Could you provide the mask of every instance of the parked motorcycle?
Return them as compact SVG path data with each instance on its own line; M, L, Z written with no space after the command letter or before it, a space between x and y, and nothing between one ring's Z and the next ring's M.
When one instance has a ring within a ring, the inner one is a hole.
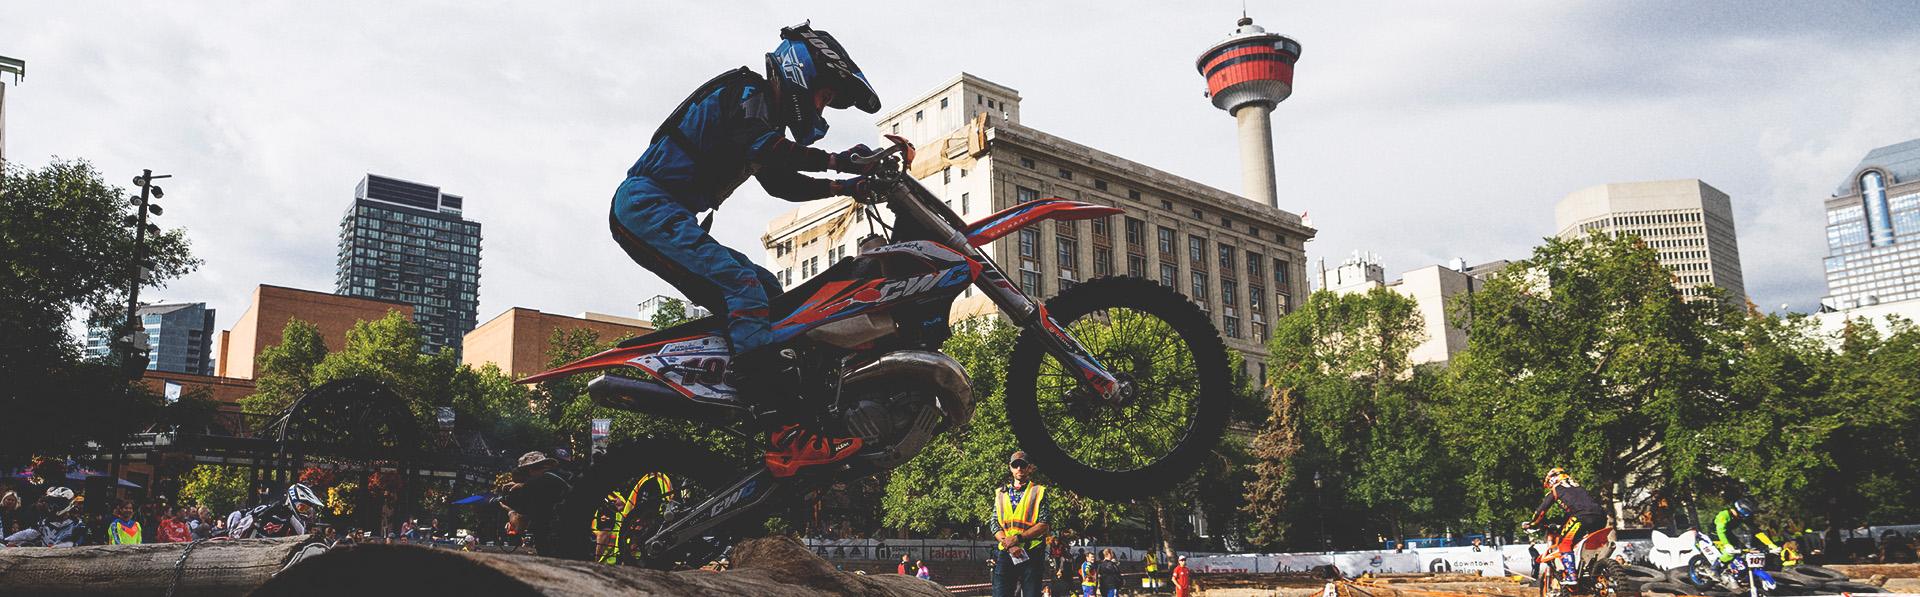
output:
M1616 543L1615 529L1610 526L1594 531L1575 541L1571 552L1543 556L1540 561L1547 565L1547 571L1540 577L1541 597L1564 597L1574 595L1611 596L1617 593L1625 576L1620 563L1612 558ZM1563 525L1550 523L1544 527L1548 545L1558 545L1562 539Z
M604 406L692 421L731 431L746 442L787 424L803 423L827 437L860 438L861 445L849 459L797 470L756 461L746 470L719 454L688 442L646 437L595 457L560 508L558 525L568 533L565 554L662 569L704 564L765 521L770 512L826 488L896 468L919 454L943 430L964 427L974 418L974 389L964 366L940 350L950 335L950 306L970 287L985 295L1021 333L1002 378L1009 428L1030 460L1055 484L1092 498L1125 499L1150 495L1191 474L1224 433L1231 383L1225 347L1207 315L1178 291L1142 278L1106 277L1088 280L1041 304L1026 294L980 247L1043 220L1084 220L1124 214L1121 209L1052 198L1020 203L969 225L909 174L915 151L904 139L892 135L890 148L858 159L876 166L873 203L893 213L888 243L847 258L771 301L772 330L778 347L794 351L802 365L798 407L750 408L724 376L730 356L722 317L707 317L631 339L608 351L520 380L528 384L600 370L587 387L592 398ZM672 492L635 492L633 487L651 474L672 478Z

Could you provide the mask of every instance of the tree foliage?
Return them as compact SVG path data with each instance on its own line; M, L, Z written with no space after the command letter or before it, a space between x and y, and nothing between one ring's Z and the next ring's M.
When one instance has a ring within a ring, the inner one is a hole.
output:
M654 329L665 329L693 319L688 315L685 301L678 298L666 298L661 304L651 319L650 323Z
M1446 430L1469 463L1466 501L1476 524L1506 527L1526 518L1539 495L1518 488L1536 487L1543 471L1563 466L1599 497L1625 507L1691 491L1709 476L1710 456L1701 440L1706 426L1720 415L1730 355L1729 334L1737 329L1740 311L1716 297L1688 302L1673 285L1671 274L1659 265L1657 252L1632 238L1596 235L1583 239L1553 239L1453 307L1455 322L1465 322L1472 337L1467 350L1455 356L1449 368L1451 387Z
M63 453L91 439L110 442L151 420L159 403L150 393L132 387L116 368L82 362L80 345L67 331L75 311L91 312L93 322L116 325L114 337L125 335L127 290L136 270L133 229L121 221L133 212L124 190L107 184L100 173L85 161L55 161L37 171L9 161L0 177L0 380L0 410L12 424L0 437L0 463L20 463L35 453ZM176 229L148 236L146 257L154 266L147 283L160 284L194 270L200 262L191 255L184 231Z
M193 499L206 506L216 513L227 513L238 507L247 496L249 480L245 469L234 467L203 465L194 467L183 476L179 497Z
M1425 339L1422 319L1412 299L1380 287L1363 294L1315 293L1297 310L1280 319L1268 347L1274 363L1286 363L1269 369L1271 416L1256 445L1258 479L1248 485L1248 505L1255 544L1317 549L1321 520L1343 521L1327 530L1343 544L1355 544L1376 535L1399 537L1406 531L1444 526L1456 516L1457 501L1446 497L1458 493L1455 457L1442 440L1435 414L1440 381L1430 369L1413 369L1407 355Z

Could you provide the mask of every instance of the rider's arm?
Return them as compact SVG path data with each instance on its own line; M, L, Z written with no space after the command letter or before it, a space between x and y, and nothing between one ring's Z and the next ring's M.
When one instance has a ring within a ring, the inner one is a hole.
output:
M833 196L833 181L811 177L788 170L771 170L762 168L755 177L768 194L791 202L805 202Z
M769 95L756 88L749 88L744 92L741 107L741 119L731 127L732 142L748 148L748 158L763 169L816 172L828 170L831 165L831 154L819 149L800 145L786 137L772 117L772 107L767 105Z
M1536 509L1532 518L1526 526L1536 526L1542 523L1546 515L1555 503L1555 494L1550 490Z
M1723 545L1731 544L1730 536L1728 527L1733 518L1731 509L1726 509L1717 513L1714 521L1713 534L1711 538L1714 542Z

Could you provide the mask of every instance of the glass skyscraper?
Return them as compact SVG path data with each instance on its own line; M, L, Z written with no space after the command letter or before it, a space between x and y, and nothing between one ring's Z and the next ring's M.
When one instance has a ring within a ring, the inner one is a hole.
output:
M1825 201L1829 255L1823 262L1829 293L1821 302L1825 309L1846 309L1920 298L1920 138L1869 151L1834 195Z
M137 310L148 338L149 356L148 370L153 370L198 375L213 375L212 344L214 340L215 310L207 308L205 303L144 304ZM110 329L89 326L86 353L93 357L104 357L110 354Z
M414 305L416 323L421 325L428 352L451 346L458 353L464 335L476 327L481 235L480 224L462 217L463 197L440 192L440 188L368 173L355 190L355 200L341 221L335 294L399 301Z

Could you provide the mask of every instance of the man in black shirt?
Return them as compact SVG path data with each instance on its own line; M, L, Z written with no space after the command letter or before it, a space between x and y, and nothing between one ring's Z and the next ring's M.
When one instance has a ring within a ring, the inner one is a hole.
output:
M1536 510L1532 519L1526 526L1529 530L1536 528L1556 504L1570 517L1562 530L1561 540L1553 552L1539 559L1561 558L1563 581L1569 583L1576 582L1578 572L1574 567L1573 546L1583 533L1590 533L1606 526L1606 513L1585 489L1581 487L1561 468L1555 467L1546 474L1542 487L1547 490L1547 494Z
M1106 597L1117 597L1122 583L1122 577L1115 553L1111 548L1104 548L1102 552L1103 560L1096 565L1100 594Z
M554 521L558 504L572 488L570 473L560 466L561 462L547 457L543 452L533 451L522 456L514 472L515 482L507 485L508 494L500 502L509 513L509 532L519 532L534 539L537 554L547 557L567 557L566 548L586 546L587 538L582 537L579 546L567 545Z

